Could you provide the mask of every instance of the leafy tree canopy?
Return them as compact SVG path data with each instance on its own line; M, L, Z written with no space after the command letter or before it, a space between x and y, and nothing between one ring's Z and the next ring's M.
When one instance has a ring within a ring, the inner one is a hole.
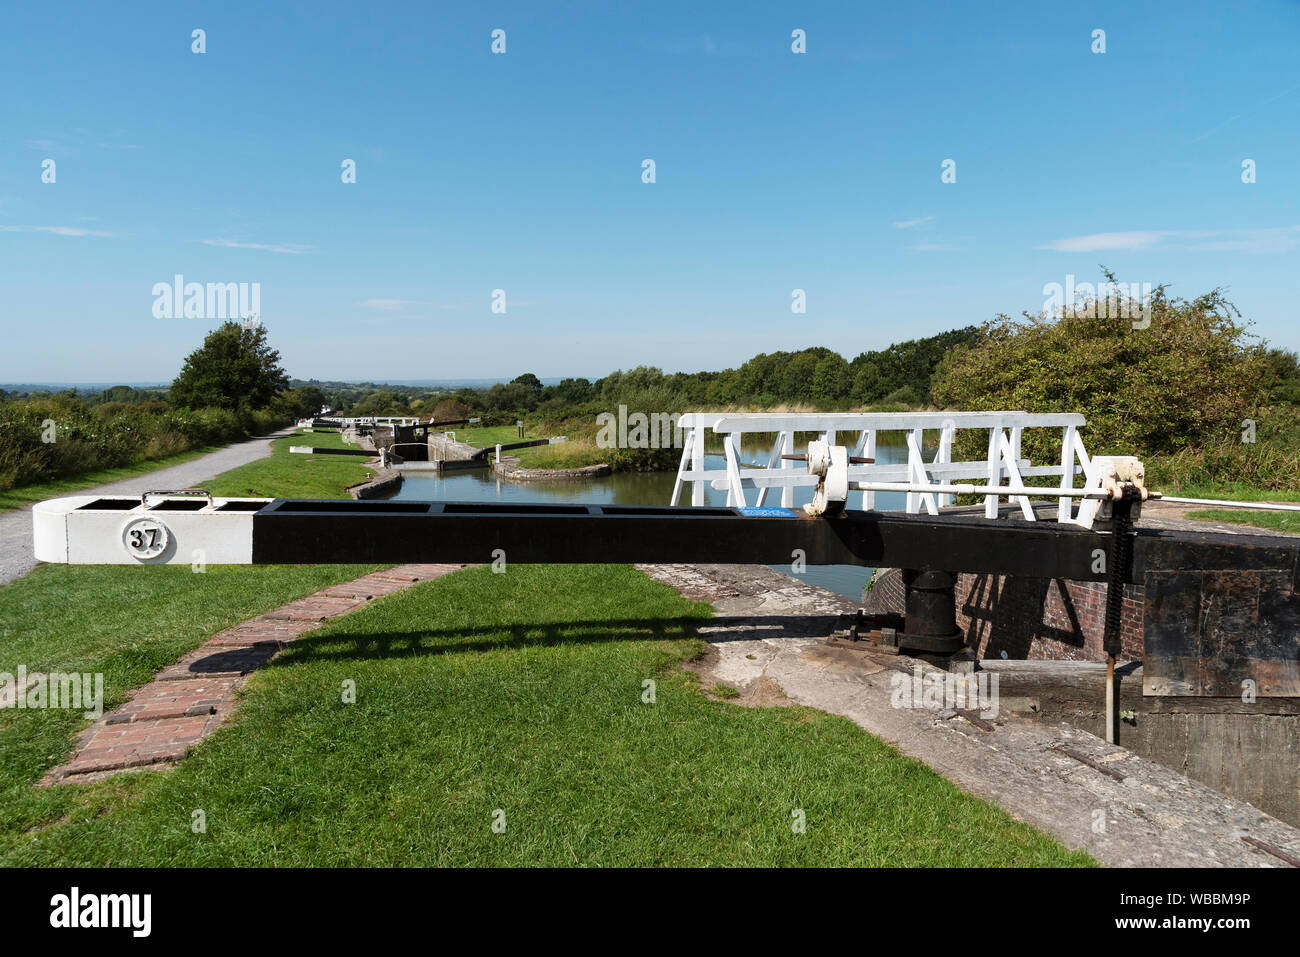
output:
M288 384L287 376L279 364L280 354L269 346L265 327L260 325L249 328L231 320L207 335L202 346L187 357L181 371L170 387L169 399L174 405L191 408L265 409Z

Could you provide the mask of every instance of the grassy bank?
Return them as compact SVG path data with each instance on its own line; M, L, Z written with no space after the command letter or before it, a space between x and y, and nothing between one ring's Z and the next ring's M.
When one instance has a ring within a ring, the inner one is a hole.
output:
M26 576L0 588L0 672L14 673L20 664L30 671L65 671L103 674L106 709L125 702L129 690L149 681L156 673L222 629L338 582L348 580L383 566L212 566L197 574L188 566L78 566L42 565ZM44 772L61 761L86 723L78 711L4 710L0 712L0 846L10 850L26 839L27 830L77 813L79 788L35 788ZM288 456L288 444L338 444L338 437L314 434L275 440L273 457L225 474L210 485L221 494L288 495L306 487L323 497L338 497L363 470L356 459L341 458L318 466L326 457Z
M14 509L52 498L75 494L82 490L143 475L190 461L217 450L221 446L211 446L191 450L162 458L121 467L87 472L74 477L0 491L0 511Z
M58 671L103 674L106 709L125 702L129 690L142 684L216 632L303 595L367 572L372 566L323 566L211 567L199 575L188 566L97 567L43 565L21 579L0 587L0 671L14 673L20 664L30 671ZM79 804L78 789L34 787L36 781L67 754L77 733L87 724L79 710L1 710L0 715L0 845L7 853L29 840L30 830L75 814ZM128 856L116 863L131 863Z
M535 469L560 469L579 468L595 464L608 463L610 459L609 450L597 448L593 438L581 438L569 439L562 443L512 451L511 455L517 456L521 467Z
M538 431L537 426L526 424L523 440L519 437L517 426L509 425L454 429L458 441L480 448L493 447L497 444L507 444L530 439L549 438L551 433L544 434Z
M365 464L367 459L360 456L314 455L289 452L290 446L309 446L313 448L343 448L356 450L359 446L346 444L339 433L298 432L271 442L271 456L229 471L205 485L215 496L243 497L346 498L348 487L364 482L375 474L373 469Z
M1300 534L1300 512L1274 512L1214 509L1207 509L1187 513L1189 518L1213 522L1246 525L1295 534Z
M1164 484L1152 486L1162 491L1182 497L1241 501L1300 503L1300 492L1259 487L1240 481L1178 481L1169 478ZM1277 512L1208 508L1187 512L1187 518L1221 523L1246 525L1291 533L1300 533L1300 512L1282 511Z
M301 639L250 681L237 719L174 770L38 791L30 785L65 733L33 742L7 727L0 740L22 752L3 762L0 860L7 864L262 865L899 865L934 866L1075 865L1089 862L906 758L846 720L803 709L748 709L707 699L675 666L701 647L691 628L709 612L627 566L511 567L505 575L473 568L392 596ZM53 604L51 629L73 620L68 607ZM343 704L339 691L349 679L357 684L356 704ZM205 810L207 833L191 832L191 812ZM657 682L655 704L641 702L646 679ZM793 833L795 810L806 814L807 833ZM494 814L507 830L493 833Z

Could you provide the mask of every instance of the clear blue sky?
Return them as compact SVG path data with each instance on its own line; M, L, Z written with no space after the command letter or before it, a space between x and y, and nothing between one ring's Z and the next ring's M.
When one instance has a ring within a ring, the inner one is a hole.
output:
M260 282L262 315L291 375L328 379L597 375L643 363L685 371L730 367L757 352L825 344L851 358L862 350L1042 305L1044 283L1097 279L1100 262L1129 282L1166 282L1188 297L1222 284L1265 338L1296 349L1300 269L1300 4L1289 2L862 4L750 3L268 3L6 3L0 38L0 381L167 381L215 321L154 318L152 286L181 272L189 282ZM791 289L807 290L808 314L791 315ZM492 289L506 289L507 314L490 313ZM807 54L791 53L792 29L806 30ZM357 183L339 181L344 158L357 161ZM506 54L489 51L494 28L506 30ZM943 160L957 161L957 183L940 182ZM642 159L655 160L657 183L641 183ZM191 53L193 29L206 30L206 54ZM43 159L55 159L57 183L41 183ZM1091 53L1093 29L1105 29L1106 53ZM1257 183L1240 180L1245 158L1257 162Z

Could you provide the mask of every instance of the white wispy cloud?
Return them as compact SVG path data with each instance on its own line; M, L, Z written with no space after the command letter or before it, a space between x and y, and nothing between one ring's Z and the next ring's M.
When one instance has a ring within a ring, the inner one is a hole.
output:
M302 254L312 249L312 246L294 243L281 243L269 244L241 242L224 239L204 239L198 241L204 244L219 247L249 249L286 254Z
M959 247L955 245L947 243L929 242L924 242L911 245L908 248L914 251L923 252L933 252L956 251Z
M0 225L0 231L13 232L42 232L62 236L112 238L114 234L108 231L87 229L82 227L60 226L12 225Z
M1292 249L1300 242L1300 225L1294 226L1248 229L1206 230L1143 230L1092 234L1054 240L1036 248L1067 252L1089 252L1123 250L1143 250L1157 247L1176 248L1198 251L1280 252Z
M1125 250L1150 248L1168 236L1175 235L1173 231L1149 230L1091 234L1054 240L1037 248L1069 252L1087 252L1109 250Z
M898 229L910 229L924 224L933 221L935 217L931 215L902 221L897 221L893 223L894 227Z
M1300 242L1300 225L1286 227L1234 230L1209 235L1198 242L1191 243L1189 248L1200 251L1282 252L1294 249Z

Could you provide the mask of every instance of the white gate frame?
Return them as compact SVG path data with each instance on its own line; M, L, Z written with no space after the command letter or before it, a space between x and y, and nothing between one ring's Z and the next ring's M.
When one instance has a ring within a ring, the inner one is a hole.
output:
M1023 487L1027 478L1056 478L1058 489L1072 489L1076 475L1083 474L1089 487L1098 481L1078 430L1087 424L1082 414L1007 412L839 413L689 413L681 416L679 425L684 431L682 456L670 503L677 506L685 485L690 485L691 505L705 505L705 486L726 491L728 507L750 506L747 490L756 490L754 505L765 506L771 489L780 489L781 507L792 508L795 486L816 486L818 480L802 462L782 460L781 456L807 450L795 448L795 433L812 433L830 445L849 444L851 457L876 457L879 432L905 432L908 455L905 463L849 464L850 490L862 482L907 482L920 485L957 483L980 478L992 487ZM1060 464L1036 465L1021 456L1024 429L1061 429ZM952 457L957 431L975 429L988 431L987 459L954 463ZM1058 498L1057 521L1090 525L1099 503L1095 500L1081 500L1076 514L1071 497L1053 496L1054 486L1044 485L1043 498ZM744 433L776 433L765 467L744 466L740 454ZM906 512L935 514L955 501L952 493L906 492ZM722 468L708 468L705 461L705 437L709 431L721 436L725 463ZM1036 519L1029 496L1014 496L1025 519ZM925 457L925 432L938 432L938 443L931 460ZM997 518L999 495L985 495L985 517ZM864 510L875 507L875 491L862 490ZM837 441L840 432L857 433L852 443Z

